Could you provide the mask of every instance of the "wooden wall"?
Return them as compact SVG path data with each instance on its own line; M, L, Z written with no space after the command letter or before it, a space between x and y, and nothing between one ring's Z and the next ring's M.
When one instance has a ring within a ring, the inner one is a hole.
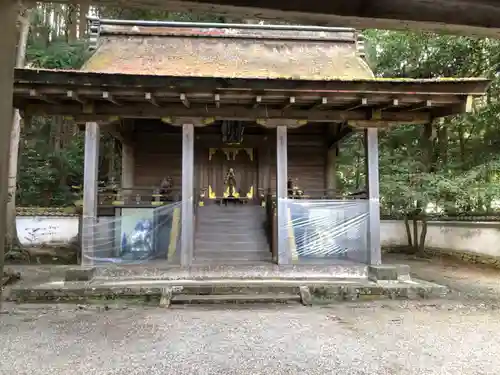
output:
M325 188L326 150L327 152L324 129L320 124L316 124L296 129L290 129L288 132L288 176L295 180L298 186L307 193L308 190L321 190ZM271 156L271 186L274 190L276 184L276 146L273 146Z
M134 154L135 156L134 185L136 186L151 187L149 186L159 187L162 179L167 176L173 177L175 187L181 188L182 158L182 138L181 129L164 125L161 129L151 129L145 125L144 128L136 127L135 134Z
M136 126L135 135L135 186L158 186L164 176L172 176L175 186L181 187L182 144L181 129L162 124L163 126L152 129L146 126ZM315 124L296 129L290 129L288 133L288 173L292 178L297 179L298 186L306 192L310 190L320 190L325 188L326 147L324 127L320 124ZM270 188L274 191L276 187L276 136L275 131L262 128L246 131L243 147L254 148L257 166L256 188ZM208 165L208 147L228 147L222 145L220 135L216 130L209 127L204 129L195 129L195 188L206 187L205 169Z

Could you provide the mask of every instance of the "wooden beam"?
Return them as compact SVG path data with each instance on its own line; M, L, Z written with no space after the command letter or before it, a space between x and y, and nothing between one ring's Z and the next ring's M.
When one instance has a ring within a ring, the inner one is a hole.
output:
M451 106L443 107L436 107L436 106L431 109L431 114L433 118L442 117L457 114L464 113L468 113L472 112L473 108L473 97L469 95L462 100L462 102Z
M96 88L102 90L112 86L116 90L138 90L154 92L187 93L199 92L204 93L213 93L221 89L221 93L236 90L250 92L260 91L258 95L267 90L275 92L289 93L295 91L315 93L324 97L333 92L339 93L344 92L361 96L372 94L393 96L401 94L423 95L427 94L444 95L484 95L492 80L484 79L452 80L400 80L396 79L372 80L329 80L325 81L315 80L289 79L239 78L201 77L117 74L100 74L78 71L41 71L33 69L15 69L15 87L24 86L35 89L37 85L45 86L64 86L64 91L71 89L79 92L85 88Z
M80 103L83 104L86 102L82 99L80 97L77 93L71 90L68 90L67 93L67 98L71 99Z
M360 102L356 104L349 107L344 108L344 110L349 111L351 111L368 105L368 99L366 98L362 98Z
M310 110L319 109L323 108L324 107L328 104L328 98L326 97L322 97L320 102L313 104L310 108Z
M354 133L354 129L352 127L345 123L341 123L340 125L339 123L339 129L335 134L330 140L328 143L328 149L330 150L334 148L340 141L344 139L350 135Z
M151 92L146 92L145 95L145 100L151 104L157 107L159 107L159 106L155 98Z
M88 101L90 102L85 102L81 107L81 113L89 115L94 115L95 113L94 102ZM113 115L115 115L114 113Z
M296 101L296 98L292 96L292 97L289 98L288 103L287 103L283 106L283 110L287 109L294 105Z
M253 106L254 109L258 107L262 101L262 96L258 96L255 98L255 102Z
M32 98L43 101L50 104L58 104L58 102L54 100L50 99L45 95L38 93L37 90L33 89L31 89L29 93L29 96Z
M123 105L113 97L113 95L109 92L108 91L104 91L102 94L102 98L107 101L112 103L118 106L119 106Z
M190 103L185 93L181 93L180 96L180 100L186 108L190 108Z
M398 107L400 102L399 103L399 99L392 99L390 103L383 103L379 105L373 107L374 110L378 110L383 111L389 109Z
M418 111L424 109L428 109L432 108L432 102L431 100L427 100L424 102L420 102L413 105L405 108L405 110L412 112L413 111Z
M152 107L143 102L141 105L111 106L98 102L94 103L88 102L83 106L87 110L82 110L82 106L75 104L60 105L38 104L21 105L27 115L66 115L70 116L93 115L95 119L102 117L106 119L112 116L119 116L123 118L155 118L178 117L208 117L218 119L257 120L258 119L279 119L306 120L310 122L341 122L351 120L367 120L366 110L343 111L339 110L316 111L297 109L290 109L286 110L267 108L263 106L255 109L245 108L235 105L225 105L220 108L208 107L204 105L198 105L191 108L173 104L167 107ZM379 120L387 121L414 122L428 122L431 118L430 112L384 111Z

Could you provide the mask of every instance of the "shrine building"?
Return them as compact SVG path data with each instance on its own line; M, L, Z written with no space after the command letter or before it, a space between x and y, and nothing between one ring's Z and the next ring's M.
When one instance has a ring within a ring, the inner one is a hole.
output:
M85 265L114 263L129 264L227 265L248 264L344 264L377 265L381 263L378 146L377 130L407 124L422 126L437 118L471 111L474 98L484 95L490 81L481 78L417 80L376 78L364 58L362 36L354 29L310 26L190 23L91 19L90 41L93 54L80 71L15 69L14 104L25 118L38 115L70 116L85 126L85 149L82 245L82 261ZM363 191L343 195L336 187L336 162L342 141L355 132L364 133L367 178ZM121 144L121 181L108 189L98 189L99 141L102 132L111 133Z

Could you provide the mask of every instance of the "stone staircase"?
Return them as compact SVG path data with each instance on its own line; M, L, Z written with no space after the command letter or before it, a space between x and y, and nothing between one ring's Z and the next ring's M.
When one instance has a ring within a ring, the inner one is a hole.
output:
M194 262L198 264L237 264L248 263L271 262L272 258L264 227L265 219L265 209L260 206L250 205L234 205L230 204L226 206L210 205L198 208L195 239Z

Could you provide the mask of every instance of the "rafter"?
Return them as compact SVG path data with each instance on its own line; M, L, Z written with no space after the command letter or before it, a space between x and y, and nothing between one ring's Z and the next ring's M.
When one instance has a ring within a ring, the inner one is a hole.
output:
M345 107L344 110L349 111L351 111L368 105L368 99L366 98L362 98L359 102L355 104L348 107Z
M190 108L190 103L185 93L181 93L180 96L180 100L182 103L186 108Z
M287 109L288 108L289 108L295 104L296 100L297 99L293 96L289 98L288 103L287 103L283 106L283 110Z
M151 92L146 92L145 95L145 100L151 104L157 107L159 107L159 105L155 98Z
M121 106L121 103L117 100L114 97L110 92L106 91L105 90L102 94L102 98L105 100L118 106Z
M254 109L258 107L262 101L262 96L257 96L255 99L255 104L254 102L253 107Z
M71 99L78 102L82 104L86 103L85 102L77 93L71 90L67 91L67 98Z

